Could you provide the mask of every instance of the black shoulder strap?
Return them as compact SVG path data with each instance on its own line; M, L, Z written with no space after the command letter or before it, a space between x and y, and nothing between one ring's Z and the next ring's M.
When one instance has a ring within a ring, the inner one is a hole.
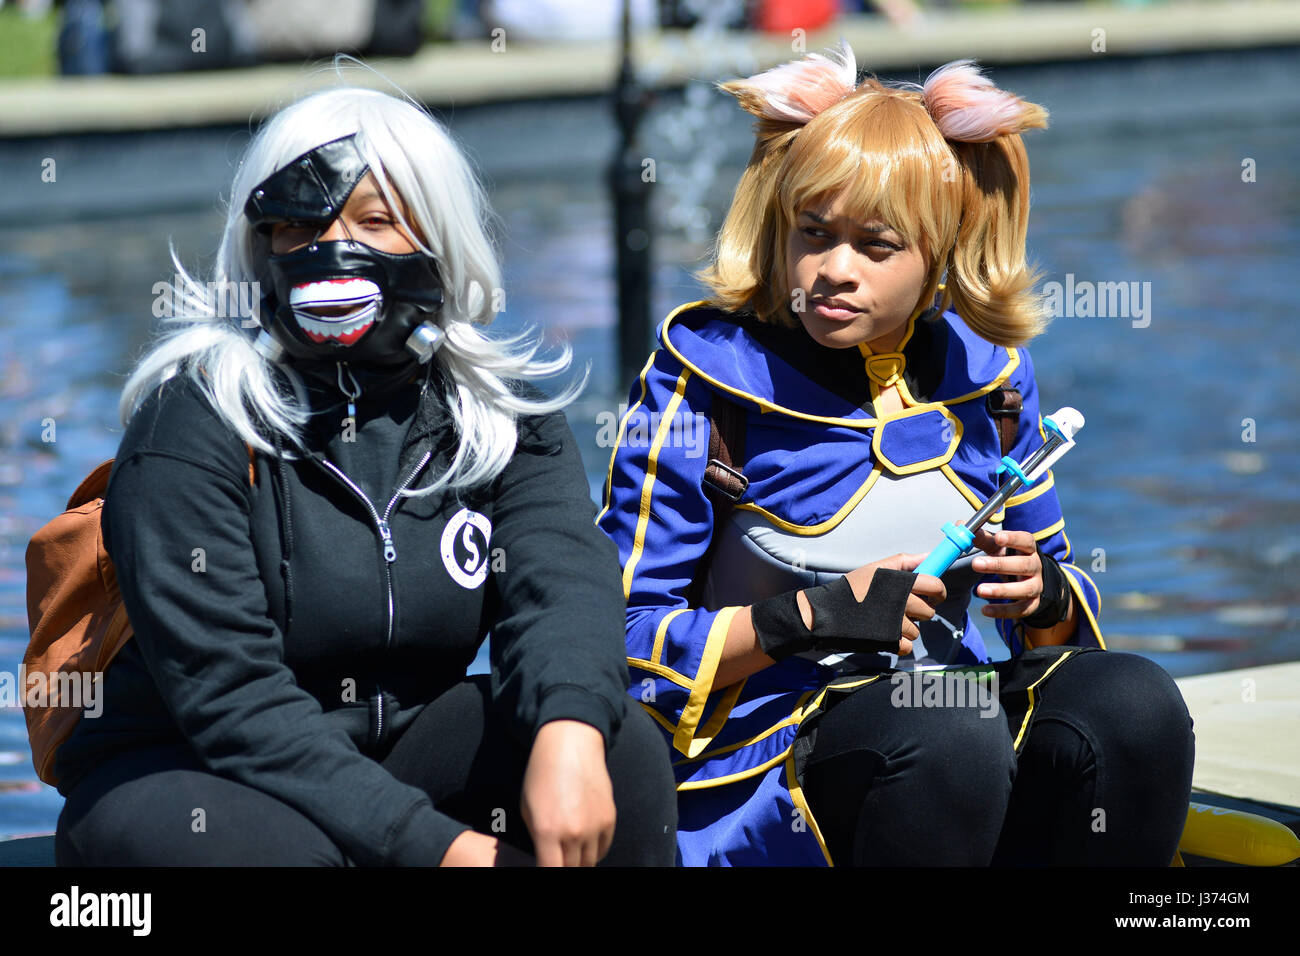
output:
M993 420L1000 439L1001 453L1004 457L1009 455L1016 442L1018 436L1019 422L1023 404L1021 392L1013 387L1003 386L989 392L986 401L987 408Z
M701 479L701 487L713 506L713 530L708 548L697 565L694 577L686 595L690 607L698 607L716 548L736 502L740 500L749 485L743 473L745 432L745 413L741 407L719 392L712 391L710 409L709 459Z

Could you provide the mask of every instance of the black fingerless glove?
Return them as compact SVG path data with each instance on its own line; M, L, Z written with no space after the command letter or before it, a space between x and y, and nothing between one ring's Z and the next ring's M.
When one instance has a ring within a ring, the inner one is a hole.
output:
M913 573L878 567L874 573L866 597L859 603L846 577L842 576L826 585L803 590L813 612L813 627L811 631L805 626L797 602L798 591L790 591L753 604L751 611L753 626L763 652L778 661L798 653L813 651L832 653L897 653L907 601L916 577Z
M1032 616L1026 617L1020 620L1024 626L1037 629L1049 629L1066 620L1070 606L1070 588L1065 574L1054 559L1045 553L1039 548L1038 552L1042 565L1043 591L1039 600L1039 606Z

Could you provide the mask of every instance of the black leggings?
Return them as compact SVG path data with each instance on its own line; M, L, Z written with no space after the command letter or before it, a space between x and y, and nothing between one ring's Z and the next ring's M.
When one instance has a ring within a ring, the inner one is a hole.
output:
M1068 657L1036 690L1033 722L1017 753L1012 746L1022 722L999 711L991 720L979 706L940 706L900 706L899 683L884 678L841 697L818 720L803 776L804 793L836 865L1120 865L1169 866L1185 824L1193 765L1194 743L1191 718L1174 682L1157 664L1136 655L1094 651ZM998 669L1005 678L1017 664L1009 661Z
M350 861L333 841L303 814L265 793L203 770L194 756L182 747L143 749L106 761L81 780L69 795L56 827L56 860L59 866L136 865L348 865ZM518 805L528 752L511 737L492 709L487 676L469 677L425 707L381 762L397 779L427 791L437 810L530 854L534 850ZM618 821L604 865L674 865L676 810L673 780L664 739L640 707L630 706L606 753ZM195 807L207 808L206 831L213 839L189 839L191 815Z

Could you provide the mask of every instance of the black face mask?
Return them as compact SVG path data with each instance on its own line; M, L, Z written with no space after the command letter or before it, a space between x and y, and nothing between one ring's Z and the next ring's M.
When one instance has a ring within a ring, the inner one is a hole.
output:
M273 173L252 191L245 206L245 214L258 233L254 251L265 264L258 274L263 286L262 313L270 335L288 355L302 363L335 362L375 366L410 367L431 357L441 335L433 322L444 301L436 260L419 252L399 255L383 252L355 240L314 243L281 256L270 253L270 234L273 224L287 222L326 231L369 168L350 134L313 149ZM313 311L322 307L345 314L336 316Z

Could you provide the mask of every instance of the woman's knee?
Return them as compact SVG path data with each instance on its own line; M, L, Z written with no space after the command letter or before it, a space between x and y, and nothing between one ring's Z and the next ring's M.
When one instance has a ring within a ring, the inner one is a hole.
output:
M1193 721L1179 689L1167 672L1156 663L1139 655L1117 652L1098 652L1079 655L1049 681L1044 698L1043 715L1077 727L1086 737L1111 741L1113 747L1122 747L1154 758L1186 764L1188 774L1194 749Z
M641 707L629 701L623 718L607 750L607 766L611 779L617 815L614 843L604 862L613 865L673 865L676 857L676 793L668 746L659 730Z
M175 768L123 774L108 766L82 780L69 795L56 829L56 862L60 865L95 866L214 866L230 865L339 866L348 862L340 849L315 825L296 810L259 791L200 770Z

